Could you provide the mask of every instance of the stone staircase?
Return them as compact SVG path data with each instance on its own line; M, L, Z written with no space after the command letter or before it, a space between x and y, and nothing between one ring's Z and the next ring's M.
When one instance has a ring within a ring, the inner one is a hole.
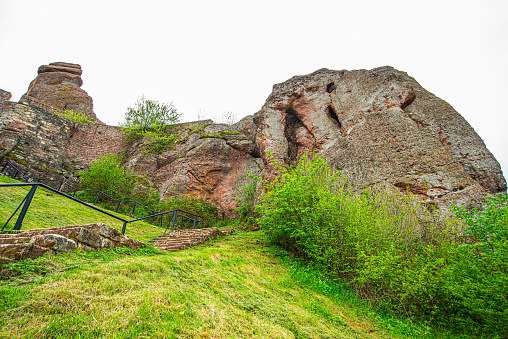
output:
M203 243L208 240L214 239L221 236L233 233L233 229L229 228L230 229L205 228L199 229L179 230L164 234L153 239L148 243L155 247L164 250L173 252L183 250Z

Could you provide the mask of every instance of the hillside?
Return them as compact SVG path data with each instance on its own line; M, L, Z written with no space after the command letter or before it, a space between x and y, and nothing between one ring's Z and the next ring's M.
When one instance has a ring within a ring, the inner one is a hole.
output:
M273 250L267 246L264 233L243 233L193 249L174 253L145 249L137 253L120 249L95 252L68 253L19 263L15 267L22 273L17 278L0 282L0 337L13 338L224 338L391 338L406 337L399 332L408 330L408 336L413 337L425 328L412 328L410 323L399 320L382 318L343 292L336 286L311 271L292 267L275 255ZM387 328L398 333L390 335L386 333Z
M121 231L123 223L118 220L96 211L44 189L38 189L30 208L24 220L23 229L48 228L70 225L80 225L101 222L105 223ZM8 187L0 190L0 216L1 228L29 191L28 187ZM146 242L163 233L163 229L145 222L136 222L129 225L126 231L126 235L141 241ZM0 176L0 183L19 182L8 177ZM15 218L7 225L6 230L12 229L15 222ZM108 211L108 212L128 219L132 219L131 217Z
M274 338L379 338L456 337L397 317L382 315L354 297L352 293L340 283L329 280L320 273L302 264L279 249L269 246L264 232L239 233L189 250L174 253L162 251L149 247L137 251L121 248L91 252L60 253L56 255L21 261L9 266L18 275L7 280L0 280L0 337L11 338ZM25 228L48 227L71 223L112 222L102 216L82 210L82 206L69 204L60 197L40 192L34 202L36 207L27 216ZM22 197L24 189L8 192L4 188L0 193L0 213L3 218L10 214ZM161 229L142 222L129 228L127 233L131 236L146 241ZM12 180L0 177L4 181Z

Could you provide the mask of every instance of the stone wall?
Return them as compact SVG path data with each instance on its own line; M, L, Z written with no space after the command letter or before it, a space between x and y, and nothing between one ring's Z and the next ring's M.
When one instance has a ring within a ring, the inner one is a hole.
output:
M125 136L120 127L101 124L91 124L87 126L80 126L74 130L70 139L70 142L67 147L67 156L79 163L88 164L104 155L111 154L111 153L120 154L125 151L128 146Z

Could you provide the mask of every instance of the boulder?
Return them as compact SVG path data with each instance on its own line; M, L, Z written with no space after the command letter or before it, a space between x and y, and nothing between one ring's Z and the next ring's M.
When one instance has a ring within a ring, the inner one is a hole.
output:
M401 190L408 190L430 200L436 200L446 206L455 201L462 201L464 197L477 198L487 193L506 192L506 183L498 163L472 128L451 106L424 89L411 77L390 67L381 67L372 70L340 71L322 69L306 76L296 76L283 83L276 85L260 111L255 114L253 121L256 125L256 142L265 165L263 176L270 179L277 174L268 154L272 154L275 161L281 165L295 165L305 152L317 152L327 157L334 166L348 173L355 181L363 186L379 183L386 183Z
M29 243L59 252L65 252L77 250L77 246L76 242L63 236L56 234L46 234L42 235L37 235L32 238Z

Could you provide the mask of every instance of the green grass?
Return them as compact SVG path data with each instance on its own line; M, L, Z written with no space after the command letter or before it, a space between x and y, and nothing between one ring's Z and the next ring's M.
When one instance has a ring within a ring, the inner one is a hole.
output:
M102 222L121 231L123 225L122 221L106 215L45 189L39 187L24 220L22 229L50 228L71 225L79 225ZM29 191L30 187L9 187L0 189L0 229L15 210ZM158 235L162 234L163 229L145 222L135 222L127 225L126 235L144 242L146 242ZM9 183L18 181L6 177L0 176L0 183ZM15 223L18 214L11 220L5 230L12 229ZM121 214L108 211L110 213L118 216L127 220L132 220L133 218Z
M138 252L122 249L103 250L96 252L76 252L24 261L13 268L23 274L16 278L0 282L0 337L13 338L375 338L416 337L414 329L406 336L392 336L384 330L388 323L380 317L369 315L364 306L351 306L350 300L344 300L326 280L321 280L311 271L289 264L266 245L266 238L263 232L250 232L227 237L189 250L172 253L146 248ZM394 325L396 330L400 330L401 325Z

